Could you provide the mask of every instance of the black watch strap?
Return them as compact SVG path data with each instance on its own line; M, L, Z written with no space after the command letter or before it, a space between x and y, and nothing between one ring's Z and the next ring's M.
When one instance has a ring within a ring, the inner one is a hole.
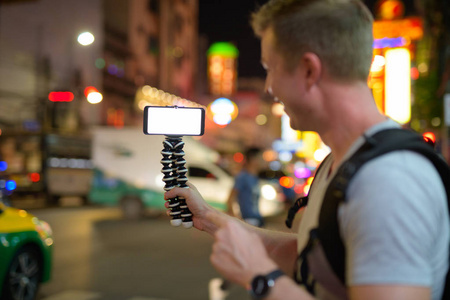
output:
M249 292L253 299L264 299L269 293L271 289L274 285L276 279L284 275L285 275L284 272L279 269L277 269L265 275L258 275L254 277L251 283L250 291Z
M275 270L271 272L266 275L265 275L268 280L273 280L273 281L280 277L284 275L284 272L282 270L278 269Z

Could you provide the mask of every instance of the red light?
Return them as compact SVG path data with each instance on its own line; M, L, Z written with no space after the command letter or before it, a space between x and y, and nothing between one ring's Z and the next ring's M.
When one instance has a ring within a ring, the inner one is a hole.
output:
M412 67L411 70L411 77L413 80L417 80L418 79L420 75L418 70L417 67Z
M236 152L233 156L234 161L238 163L242 163L244 159L244 155L242 153L238 152L237 154Z
M114 126L117 128L122 128L124 125L124 111L121 109L117 109L116 112L116 116L114 122Z
M293 178L286 176L284 176L279 179L279 181L280 185L286 188L290 188L294 186L295 183Z
M424 134L423 132L423 137L425 141L430 143L434 144L436 140L434 133L430 132L425 132Z
M298 194L301 194L303 191L303 185L299 184L298 184L294 187L294 191Z
M39 182L40 180L40 174L38 173L31 173L30 172L29 177L32 182Z
M50 92L48 97L50 101L55 102L69 102L73 100L74 98L74 96L72 92L66 91L59 91L57 92Z
M95 87L91 86L89 86L84 89L84 93L86 97L91 93L94 92L98 92L98 91Z

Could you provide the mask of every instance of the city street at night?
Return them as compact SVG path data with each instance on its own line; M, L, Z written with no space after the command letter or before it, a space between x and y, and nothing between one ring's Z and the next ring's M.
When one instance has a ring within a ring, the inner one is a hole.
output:
M209 262L212 239L206 234L194 229L175 228L170 226L168 218L164 215L157 217L148 217L138 221L127 221L122 219L120 211L115 208L87 207L70 207L66 208L37 209L28 211L52 225L54 235L53 274L50 282L43 284L37 300L164 300L190 300L208 299L208 280L219 276ZM230 288L229 299L249 299L245 290L237 286ZM280 217L268 219L268 226L282 228L284 220Z
M450 165L450 0L0 0L0 300L210 300L303 299L450 300L449 242ZM230 216L214 215L205 205ZM238 218L247 224L234 223L232 217ZM192 228L194 224L213 235Z

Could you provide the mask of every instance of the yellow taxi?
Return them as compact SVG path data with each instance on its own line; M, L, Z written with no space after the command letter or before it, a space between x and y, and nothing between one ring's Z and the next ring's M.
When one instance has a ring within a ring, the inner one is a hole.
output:
M7 206L0 201L0 299L7 300L31 300L35 299L40 284L49 280L51 276L52 254L52 246L53 244L52 231L48 223L37 218L24 210L17 209Z

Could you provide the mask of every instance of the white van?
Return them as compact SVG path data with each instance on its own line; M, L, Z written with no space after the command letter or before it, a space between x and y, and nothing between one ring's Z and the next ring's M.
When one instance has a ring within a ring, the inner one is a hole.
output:
M161 162L164 136L154 136L144 135L140 128L125 128L121 129L107 128L95 128L92 133L92 146L93 178L88 198L91 203L106 205L120 205L126 218L138 218L147 210L165 211L163 195L164 186ZM183 137L186 162L188 181L195 185L206 201L212 206L222 210L226 210L226 202L234 182L234 178L215 163L219 157L218 153L210 149L192 137ZM283 195L277 192L276 187L269 183L261 185L260 209L263 216L275 215L283 210Z

